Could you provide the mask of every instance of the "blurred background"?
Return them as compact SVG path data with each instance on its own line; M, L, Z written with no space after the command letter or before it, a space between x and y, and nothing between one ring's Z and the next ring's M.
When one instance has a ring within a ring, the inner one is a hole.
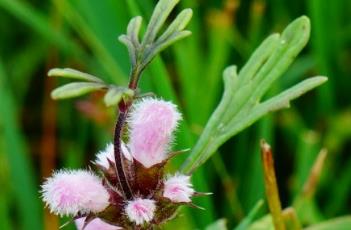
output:
M274 151L279 188L283 207L289 206L300 192L316 157L321 148L326 148L329 152L314 196L305 207L309 214L303 214L303 224L310 224L350 213L351 209L351 47L351 1L299 0L292 1L264 0L182 0L176 11L189 6L195 11L190 27L193 35L168 49L155 59L143 75L140 85L142 92L153 92L162 98L176 102L184 114L185 121L177 135L175 149L189 148L194 144L204 125L220 99L222 91L222 71L227 65L235 64L240 68L264 38L274 32L280 32L292 20L302 15L310 17L312 24L312 32L309 44L282 78L274 85L269 94L276 93L308 77L315 75L325 75L330 78L326 84L294 101L291 108L265 117L251 127L228 141L211 160L195 174L194 180L197 190L215 192L210 198L196 198L194 203L205 207L206 211L184 208L181 215L169 225L168 229L202 229L219 218L226 218L230 229L238 223L264 195L263 178L259 150L259 139L264 138L271 144ZM54 67L71 67L100 76L106 81L120 85L127 85L129 69L129 60L126 49L116 38L124 32L131 16L142 15L145 22L149 18L156 1L146 0L0 0L0 230L27 229L32 230L55 229L67 220L49 215L40 199L40 184L54 169L88 167L96 152L104 147L111 140L116 114L115 108L106 108L103 104L101 95L97 93L76 100L54 101L50 98L50 91L66 81L46 77L47 70ZM173 161L174 168L182 163L184 155ZM74 229L73 224L64 229Z

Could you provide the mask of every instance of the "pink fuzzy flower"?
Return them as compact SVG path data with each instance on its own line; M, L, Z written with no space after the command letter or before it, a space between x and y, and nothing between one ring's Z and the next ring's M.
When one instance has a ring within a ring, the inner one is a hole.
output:
M149 222L153 219L155 210L156 209L155 202L154 200L137 198L138 199L132 200L134 201L129 201L126 207L125 211L129 219L139 225L143 224L144 222L148 223Z
M113 162L115 162L114 151L114 146L112 143L108 143L104 150L99 152L96 157L95 163L104 167L107 169L109 168L109 163L107 159L108 159ZM131 161L132 159L132 157L129 151L124 143L122 142L121 146L122 152L126 158L127 159Z
M166 154L168 150L169 144L172 139L172 134L182 116L180 114L177 110L176 105L166 101L149 98L141 101L139 103L135 104L130 116L130 139L129 146L133 157L147 168L161 162L166 158Z
M48 178L42 187L42 192L43 200L51 210L51 212L62 216L65 215L77 215L78 212L85 213L93 212L96 213L105 209L109 204L109 194L103 186L100 178L89 171L83 170L76 170L66 171L62 170L57 172L50 178Z
M191 202L191 197L194 193L194 190L190 181L190 176L182 175L176 175L172 177L171 177L164 182L164 189L163 196L169 199L174 202Z
M90 222L84 229L85 230L116 230L123 229L117 226L114 226L107 223L98 218L96 218ZM85 218L78 218L80 219L76 219L75 222L76 225L78 230L83 230L83 229Z

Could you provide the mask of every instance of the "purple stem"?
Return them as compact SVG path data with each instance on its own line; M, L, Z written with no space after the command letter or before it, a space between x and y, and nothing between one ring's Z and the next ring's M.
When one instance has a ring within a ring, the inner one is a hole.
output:
M129 109L132 104L132 99L127 103L122 100L118 105L119 109L119 115L116 123L114 135L114 153L116 168L116 172L118 179L120 187L122 190L122 192L127 199L131 199L133 197L133 193L130 186L126 173L124 161L124 156L121 149L121 140L124 124L125 124ZM128 87L134 91L137 87L141 72L137 67L132 70L130 81Z

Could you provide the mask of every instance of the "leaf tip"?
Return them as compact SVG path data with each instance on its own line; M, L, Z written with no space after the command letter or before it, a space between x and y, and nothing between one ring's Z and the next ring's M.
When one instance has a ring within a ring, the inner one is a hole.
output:
M61 69L57 68L52 68L54 69L50 69L47 74L47 76L51 77L59 75L59 74L61 71Z

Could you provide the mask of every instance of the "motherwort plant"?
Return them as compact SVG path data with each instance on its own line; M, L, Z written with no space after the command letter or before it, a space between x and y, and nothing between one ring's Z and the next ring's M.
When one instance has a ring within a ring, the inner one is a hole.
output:
M54 172L53 176L47 179L42 186L42 197L51 212L61 216L67 215L73 217L79 229L153 229L175 216L180 205L198 206L192 204L192 197L207 194L195 192L190 180L191 173L202 164L228 139L253 123L268 112L287 107L290 101L305 92L323 83L327 78L317 77L308 79L276 96L263 101L260 100L273 83L286 69L307 42L310 28L308 18L302 17L290 24L281 35L275 34L268 37L254 53L246 65L237 73L235 65L224 70L224 93L221 101L208 122L202 134L182 167L178 172L171 174L165 173L165 165L178 153L183 151L172 152L171 144L174 138L174 132L183 117L175 104L153 97L142 96L138 89L138 83L143 71L156 55L171 44L191 34L185 28L192 16L191 8L183 10L159 36L160 31L169 15L179 0L160 0L156 6L142 39L140 40L139 32L142 25L142 17L135 17L129 22L126 34L118 38L128 48L131 64L130 80L128 87L117 86L105 83L100 78L72 69L52 69L48 75L75 79L80 81L59 87L52 92L53 99L62 99L74 97L97 90L105 90L104 102L108 106L118 105L118 116L115 128L113 143L107 144L105 149L98 153L94 162L97 173L90 170L61 170Z

